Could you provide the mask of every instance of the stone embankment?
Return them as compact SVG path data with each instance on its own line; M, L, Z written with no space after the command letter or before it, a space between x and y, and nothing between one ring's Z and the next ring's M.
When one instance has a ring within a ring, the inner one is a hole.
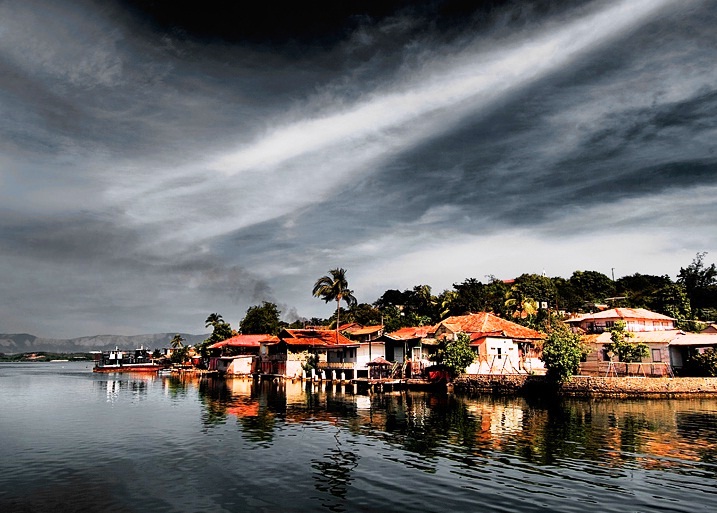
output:
M667 378L574 376L567 382L560 385L554 384L544 376L516 375L463 375L453 382L454 392L473 393L487 393L499 395L537 395L541 396L552 395L587 397L676 397L717 395L717 378Z

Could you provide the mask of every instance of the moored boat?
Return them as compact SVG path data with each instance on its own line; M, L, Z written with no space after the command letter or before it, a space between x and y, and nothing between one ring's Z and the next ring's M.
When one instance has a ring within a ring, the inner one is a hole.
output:
M148 353L145 349L138 349L132 352L122 351L117 348L115 350L99 353L96 356L93 372L111 373L118 372L133 372L154 373L166 367L153 361Z

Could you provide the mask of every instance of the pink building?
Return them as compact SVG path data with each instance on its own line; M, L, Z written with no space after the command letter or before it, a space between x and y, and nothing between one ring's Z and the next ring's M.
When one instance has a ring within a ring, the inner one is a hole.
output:
M577 317L566 320L565 322L572 326L573 331L587 333L601 333L613 327L617 321L624 321L626 325L626 330L630 332L663 331L675 329L675 319L668 316L640 308L616 308L596 313L584 314Z

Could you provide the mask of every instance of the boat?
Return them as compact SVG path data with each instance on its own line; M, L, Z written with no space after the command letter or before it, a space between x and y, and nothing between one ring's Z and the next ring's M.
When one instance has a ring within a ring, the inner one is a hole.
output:
M93 372L102 372L106 373L117 372L151 372L155 373L161 370L163 367L155 363L137 363L133 364L96 364L93 368Z
M97 353L95 357L95 364L93 368L93 372L104 373L130 372L155 373L166 367L153 361L148 352L143 348L132 351L125 351L117 349L105 352Z

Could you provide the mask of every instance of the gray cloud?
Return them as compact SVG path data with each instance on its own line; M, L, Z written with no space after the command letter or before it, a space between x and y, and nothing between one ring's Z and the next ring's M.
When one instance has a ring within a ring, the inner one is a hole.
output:
M381 17L359 16L317 44L306 33L289 43L237 37L182 37L182 31L162 30L115 4L46 1L0 4L0 231L0 274L9 292L0 304L0 331L28 331L44 336L73 336L112 331L121 334L152 331L202 332L205 315L216 310L237 325L247 307L271 299L291 318L331 315L310 293L312 282L333 266L347 267L359 300L371 302L386 289L429 283L440 289L469 276L506 276L543 270L555 275L586 267L675 274L696 252L715 248L713 207L707 199L715 191L716 17L706 1L586 1L567 5L536 1L429 22L431 11L405 7ZM590 245L591 238L614 249L610 253ZM617 251L628 240L640 246Z

